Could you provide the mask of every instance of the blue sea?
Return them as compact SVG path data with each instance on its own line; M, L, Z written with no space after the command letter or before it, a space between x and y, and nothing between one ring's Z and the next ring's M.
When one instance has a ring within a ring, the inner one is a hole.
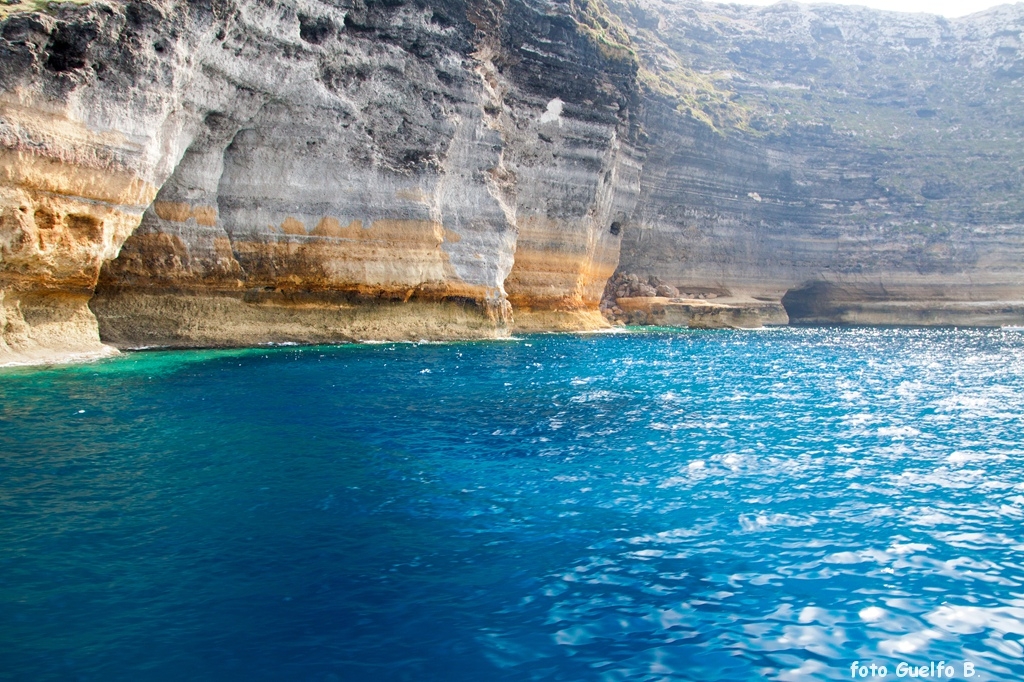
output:
M817 680L909 678L937 670L956 679L1020 680L1024 670L1024 333L1012 330L790 329L755 331L674 331L597 335L543 335L503 341L133 353L88 365L0 371L0 680L204 681Z

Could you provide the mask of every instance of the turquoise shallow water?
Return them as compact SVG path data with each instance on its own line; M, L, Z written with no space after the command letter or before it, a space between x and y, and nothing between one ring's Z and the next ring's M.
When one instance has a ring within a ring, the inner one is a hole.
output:
M541 336L506 342L142 353L73 368L0 372L0 680L849 680L851 663L885 665L892 680L898 663L973 662L983 679L1024 679L1024 334L1016 331L787 329L761 332L697 332L594 336Z

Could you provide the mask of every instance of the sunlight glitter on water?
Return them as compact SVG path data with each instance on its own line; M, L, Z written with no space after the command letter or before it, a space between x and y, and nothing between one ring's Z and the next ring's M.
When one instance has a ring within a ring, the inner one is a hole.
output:
M0 531L0 630L9 679L473 679L662 680L849 679L851 662L973 661L986 680L1024 677L1024 443L1024 346L1021 335L1001 330L785 329L766 334L707 332L531 337L513 342L260 349L251 351L135 354L85 367L4 374L0 380L0 500L7 518Z

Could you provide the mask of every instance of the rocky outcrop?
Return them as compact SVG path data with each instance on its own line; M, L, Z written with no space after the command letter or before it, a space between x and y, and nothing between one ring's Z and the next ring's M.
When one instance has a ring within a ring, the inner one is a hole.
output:
M540 0L286 0L134 0L119 3L51 4L45 12L11 12L0 28L0 362L108 353L110 346L206 346L408 338L493 337L515 330L577 329L607 325L598 307L613 272L634 274L664 302L639 304L644 316L703 325L751 326L750 310L766 323L805 323L998 324L1020 322L1024 288L1024 145L1020 145L1024 9L1008 6L955 21L850 8L783 4L762 8L639 0L623 2ZM618 321L640 319L613 302L603 307Z
M740 297L719 298L716 293L685 293L653 276L644 281L637 274L620 272L608 280L600 306L601 313L612 323L628 325L682 327L701 329L716 329L720 328L745 329L784 325L789 321L786 309L781 302Z
M84 47L114 13L91 10L94 19L84 34L53 17L37 13L11 16L3 25L0 52L0 246L0 360L13 356L40 362L54 356L102 354L96 322L87 305L103 263L115 257L122 243L132 233L170 167L165 153L175 142L158 124L157 103L138 102L137 112L131 121L106 115L109 93L77 90L72 73L81 70ZM44 80L35 74L44 70L49 74ZM87 116L104 121L90 125ZM121 84L129 98L130 84ZM109 41L93 48L109 47Z
M699 329L756 329L768 326L781 326L789 323L785 308L780 303L759 301L751 299L731 298L713 301L697 299L657 297L629 297L617 299L614 320L629 325L652 326Z

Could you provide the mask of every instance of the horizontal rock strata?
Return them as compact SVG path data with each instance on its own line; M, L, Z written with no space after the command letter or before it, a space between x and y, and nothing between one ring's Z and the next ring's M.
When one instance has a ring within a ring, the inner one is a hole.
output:
M1024 290L1024 144L1018 111L1024 99L1024 9L1009 5L959 19L879 12L862 8L779 4L764 8L691 4L683 8L656 0L642 0L629 10L631 36L640 47L650 88L642 115L649 140L637 207L624 232L620 270L654 278L687 292L783 301L792 322L807 324L1020 324Z
M1011 5L957 20L848 8L781 4L764 8L641 0L571 3L553 0L289 1L213 0L134 0L116 3L52 4L46 12L11 12L0 24L0 363L107 354L112 347L245 345L255 343L499 336L518 331L588 329L645 317L696 326L751 326L755 323L1011 324L1024 322L1024 148L1021 121L1024 9ZM608 279L618 270L651 287L628 314L614 299L599 308Z
M617 265L620 235L609 232L608 224L631 213L637 195L640 164L628 111L637 98L634 63L606 57L593 37L581 32L573 9L544 3L294 4L131 2L59 7L54 14L13 15L3 26L2 104L4 245L1 287L7 321L0 353L23 357L68 349L71 340L54 337L28 308L60 293L67 335L86 351L103 352L98 336L117 346L241 345L274 340L321 342L361 339L495 337L515 327L514 302L522 329L545 326L562 311L567 329L607 325L596 312L604 282Z
M695 299L655 297L617 298L616 304L619 310L616 316L628 325L646 325L700 329L754 329L766 326L779 326L788 324L789 320L786 309L779 303L730 298L713 301Z

